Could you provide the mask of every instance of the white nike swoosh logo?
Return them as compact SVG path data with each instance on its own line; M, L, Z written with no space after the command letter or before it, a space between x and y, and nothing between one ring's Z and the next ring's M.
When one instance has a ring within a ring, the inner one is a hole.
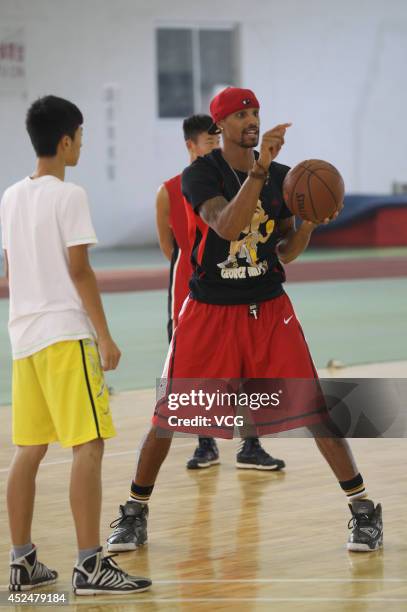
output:
M284 324L286 324L287 325L293 317L293 315L292 315L287 319L284 318Z

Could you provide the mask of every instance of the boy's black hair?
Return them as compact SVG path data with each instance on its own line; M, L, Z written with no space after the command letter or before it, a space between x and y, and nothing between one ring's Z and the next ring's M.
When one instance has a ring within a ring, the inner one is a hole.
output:
M83 115L76 105L62 98L51 95L47 95L36 100L28 110L26 118L26 127L35 151L38 157L51 157L56 155L58 144L63 136L68 135L73 139L76 131L83 123Z
M184 136L185 140L191 140L196 141L197 137L202 133L207 132L210 127L213 123L212 119L209 115L203 114L196 114L184 119L183 124L183 128Z

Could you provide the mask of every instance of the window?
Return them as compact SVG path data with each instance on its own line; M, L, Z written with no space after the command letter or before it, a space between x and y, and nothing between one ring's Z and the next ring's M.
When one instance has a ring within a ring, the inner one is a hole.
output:
M160 118L179 118L200 112L208 112L210 100L220 88L237 84L237 72L236 33L235 29L173 28L158 28L156 36L158 67L158 109Z

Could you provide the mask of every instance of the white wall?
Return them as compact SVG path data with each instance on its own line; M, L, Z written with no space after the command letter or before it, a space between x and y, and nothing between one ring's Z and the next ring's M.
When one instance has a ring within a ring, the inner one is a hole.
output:
M154 195L160 182L181 170L187 162L179 120L157 120L154 30L157 23L189 24L239 23L241 46L241 84L255 90L262 104L262 124L265 129L280 121L293 121L281 161L294 164L304 158L317 157L328 159L339 167L344 176L348 191L388 193L393 180L407 180L407 123L405 116L407 89L404 70L407 63L407 2L403 0L312 0L244 0L232 0L222 3L212 0L114 0L0 0L0 27L23 27L27 50L27 78L22 93L0 93L0 190L32 170L33 154L24 130L24 114L29 103L38 96L50 93L66 97L78 104L85 116L84 146L80 166L67 172L67 178L83 184L89 192L97 231L102 244L145 243L154 241ZM106 109L103 93L106 84L117 84L117 176L114 182L108 180L106 173L107 158Z

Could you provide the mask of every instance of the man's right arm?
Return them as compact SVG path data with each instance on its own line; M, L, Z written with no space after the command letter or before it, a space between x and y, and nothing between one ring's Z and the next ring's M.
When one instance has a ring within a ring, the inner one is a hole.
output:
M170 224L170 201L167 189L163 183L157 192L156 201L156 224L160 248L165 257L170 261L171 261L174 248L174 236Z
M249 225L254 214L263 184L264 180L253 178L249 176L243 184L241 188L234 198L229 202L221 195L206 201L200 206L199 213L202 219L222 238L229 241L237 240L242 230Z
M278 154L283 144L286 130L291 124L287 123L279 125L263 134L259 159L255 161L251 172L234 198L229 203L223 196L217 196L202 203L199 209L200 216L220 237L230 241L237 240L243 229L249 225L254 214L263 185L268 175L268 170L272 161Z
M120 351L111 337L104 311L95 275L88 258L88 245L83 244L68 248L69 258L69 273L81 299L84 307L96 331L99 351L101 355L103 370L109 370L116 369L120 359L121 355Z

